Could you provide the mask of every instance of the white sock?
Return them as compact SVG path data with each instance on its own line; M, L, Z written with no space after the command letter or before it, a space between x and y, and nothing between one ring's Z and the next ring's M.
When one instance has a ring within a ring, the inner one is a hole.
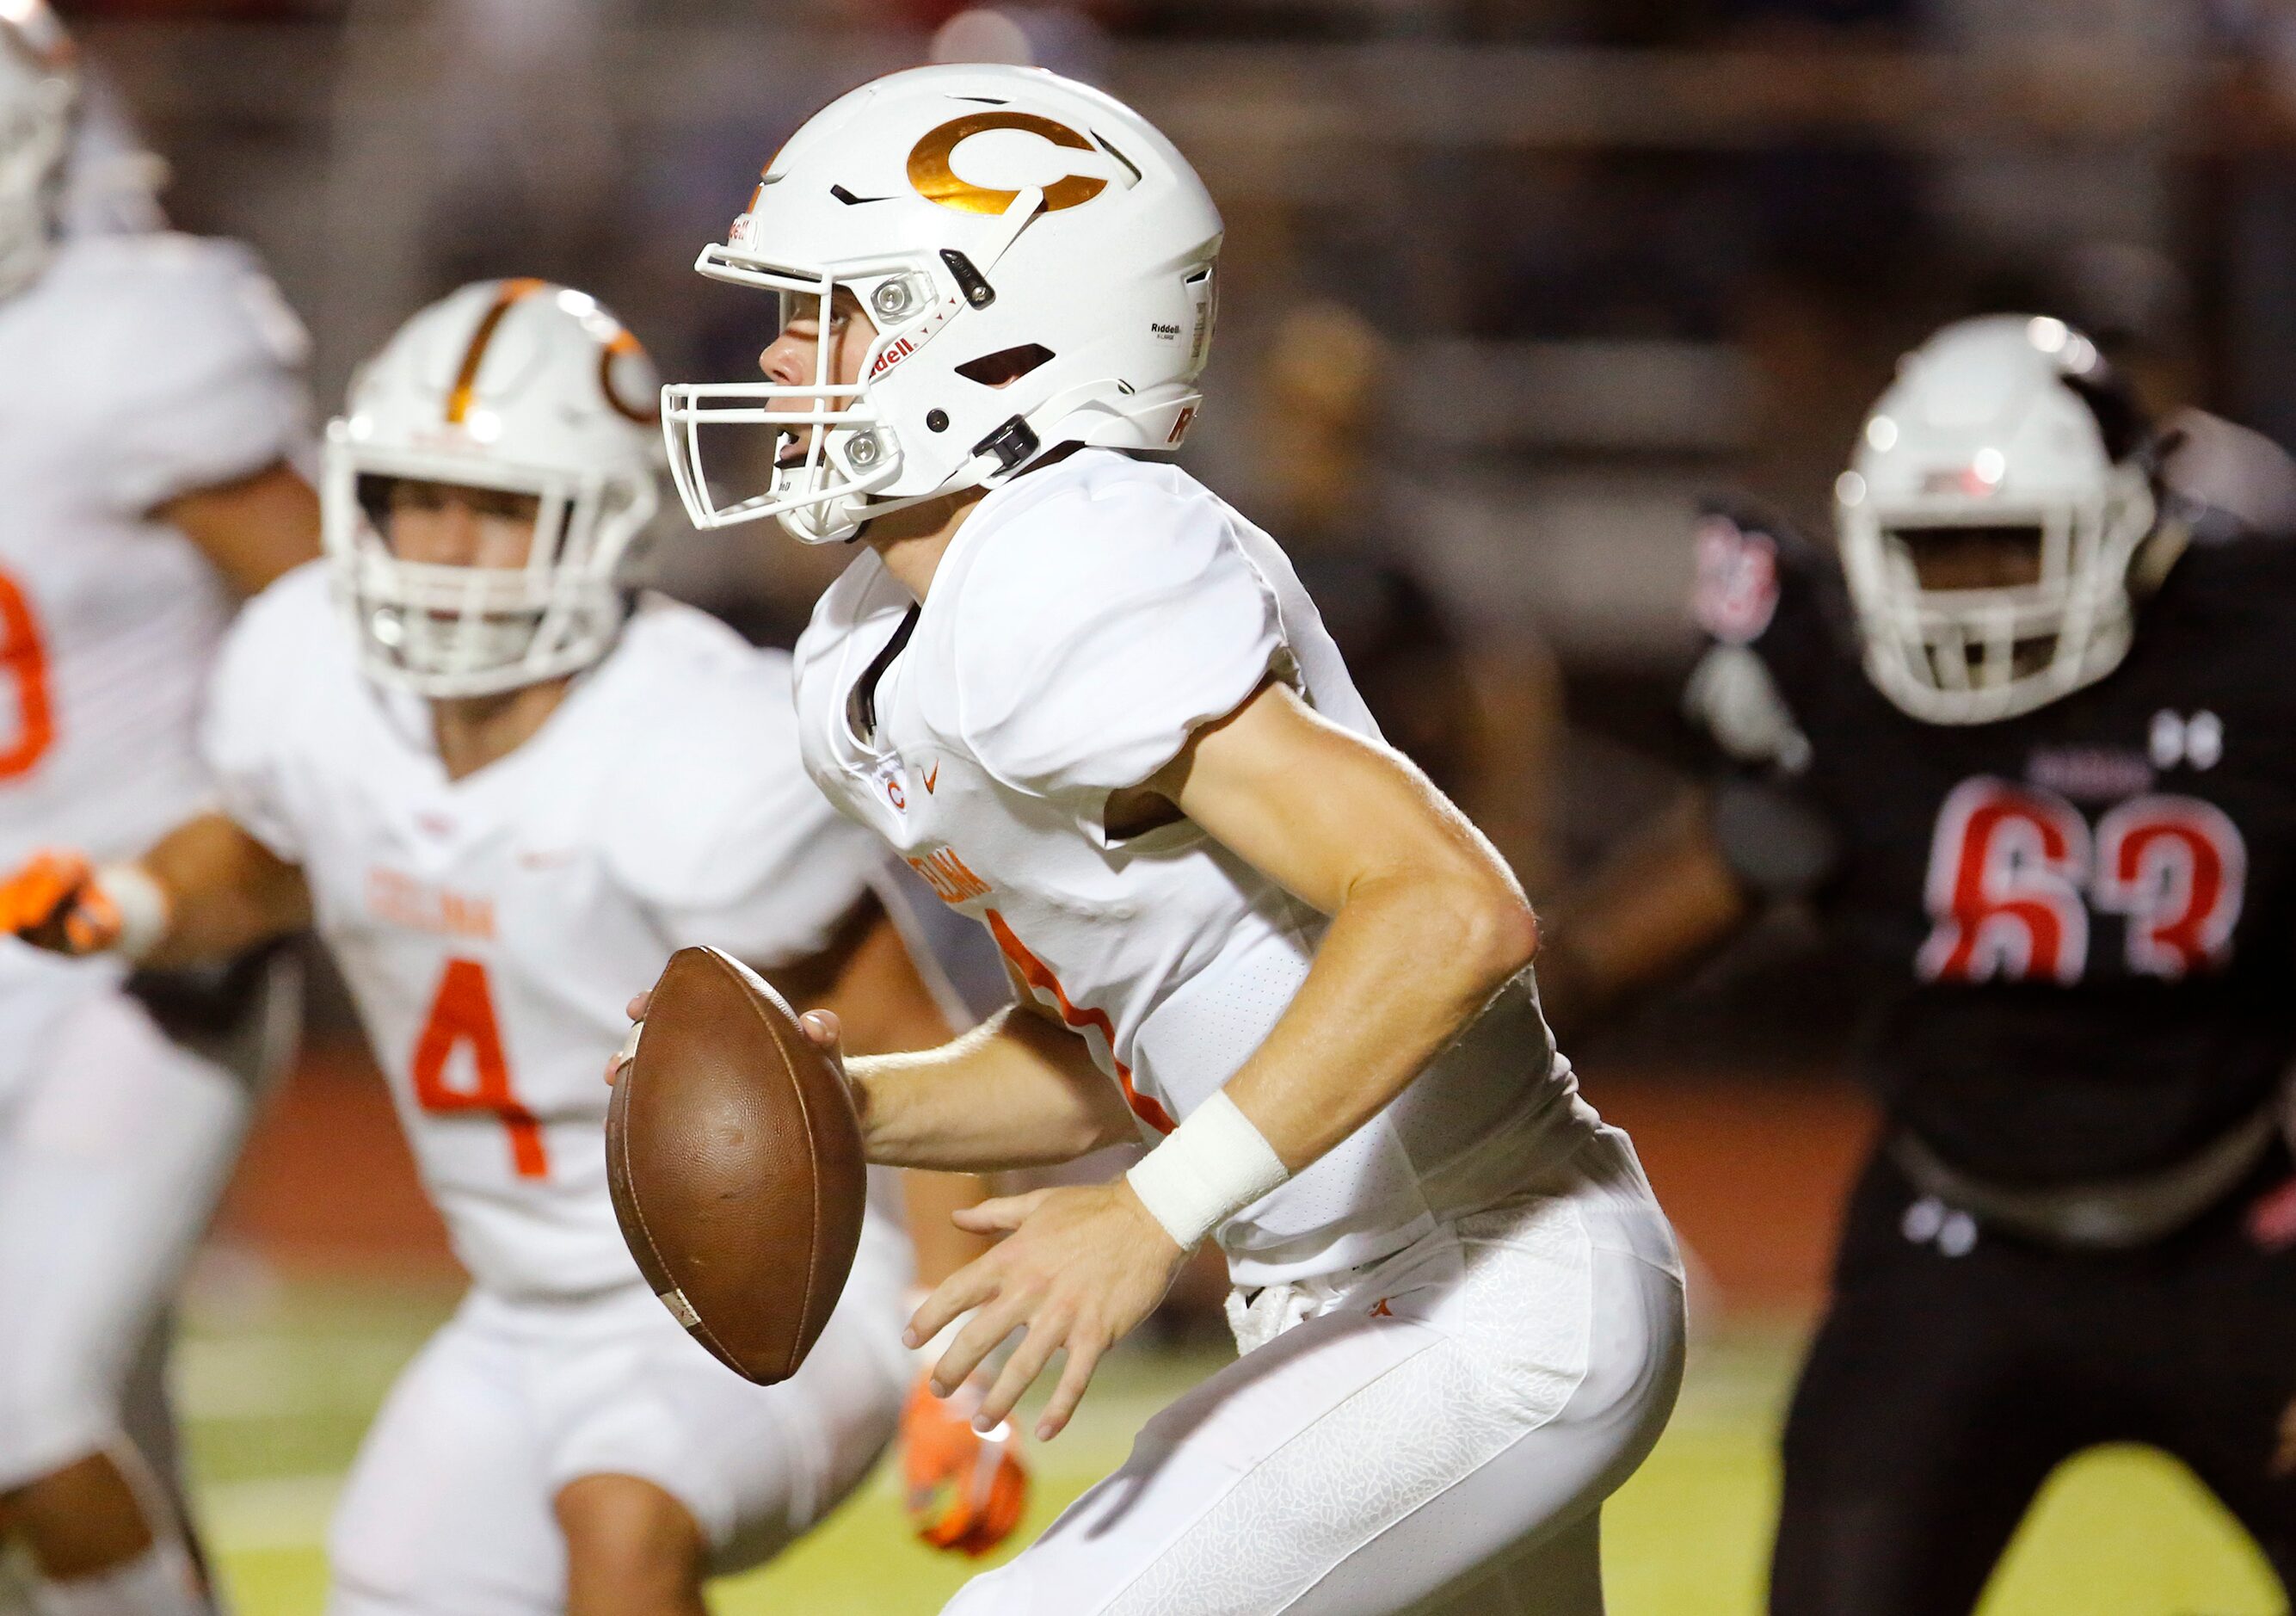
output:
M169 1538L157 1540L152 1547L132 1560L89 1576L61 1580L41 1579L34 1595L40 1616L208 1616L211 1610L188 1554L180 1543Z

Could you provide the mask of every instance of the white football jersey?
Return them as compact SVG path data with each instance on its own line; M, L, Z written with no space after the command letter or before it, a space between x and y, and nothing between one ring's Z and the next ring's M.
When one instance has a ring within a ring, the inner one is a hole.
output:
M235 244L163 233L66 240L32 283L0 302L0 867L12 867L41 846L78 847L101 858L130 857L196 808L209 794L193 742L199 691L232 609L227 591L193 542L149 513L172 497L258 471L303 447L308 411L299 378L304 334L249 252ZM66 961L0 937L0 1096L19 1091L65 1008L125 973L114 960Z
M1092 449L989 493L955 537L898 653L885 656L916 603L870 552L826 592L797 652L799 723L808 768L845 810L885 837L948 903L988 926L1017 980L1083 1038L1152 1137L1213 1094L1261 1042L1302 982L1326 922L1185 821L1111 844L1101 821L1109 792L1143 781L1178 752L1194 726L1234 710L1272 672L1335 723L1374 738L1378 730L1288 561L1273 541L1178 469ZM1448 1213L1489 1203L1575 1150L1596 1123L1550 1038L1526 977L1385 1112L1218 1234L1238 1284L1262 1285L1356 1266L1400 1249ZM858 700L878 664L871 730Z
M232 611L229 593L193 543L150 514L175 496L237 480L299 453L307 440L301 331L250 253L235 244L170 234L69 239L26 291L0 301L0 860L12 865L42 844L64 843L107 858L134 856L207 796L193 740L199 691Z
M318 930L341 969L458 1256L481 1286L504 1296L567 1298L640 1282L617 1227L606 1187L603 1068L628 1031L624 1007L678 947L709 943L767 970L819 952L882 868L882 850L836 815L803 773L793 740L787 657L754 649L702 612L657 597L640 605L614 651L578 681L541 731L513 752L456 783L447 779L431 742L427 703L368 682L321 563L291 573L248 605L228 637L209 699L204 747L232 817L308 878ZM864 1251L898 1251L901 1237L876 1218Z

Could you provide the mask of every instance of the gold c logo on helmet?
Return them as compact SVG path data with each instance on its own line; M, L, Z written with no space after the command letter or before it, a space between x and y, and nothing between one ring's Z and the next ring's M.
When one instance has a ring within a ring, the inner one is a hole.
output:
M974 135L995 130L1016 130L1033 134L1061 148L1090 152L1096 149L1083 135L1049 119L1021 112L999 111L970 115L937 127L917 143L907 159L907 176L914 187L929 201L961 211L994 216L1003 214L1021 193L976 185L956 176L951 165L955 149ZM1048 213L1076 206L1095 198L1109 184L1105 178L1070 173L1044 188L1044 208Z

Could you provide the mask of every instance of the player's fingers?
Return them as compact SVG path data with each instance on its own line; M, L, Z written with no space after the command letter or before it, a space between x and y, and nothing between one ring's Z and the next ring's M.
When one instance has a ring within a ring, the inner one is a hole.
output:
M799 1017L799 1022L808 1039L818 1048L838 1054L841 1035L841 1023L836 1013L824 1009L808 1010Z
M1048 1188L1014 1196L990 1199L970 1208L959 1209L952 1214L952 1221L960 1228L974 1233L1005 1233L1018 1228L1054 1192Z
M647 989L637 994L629 1000L626 1007L626 1015L634 1021L643 1021L649 1007L652 989Z
M946 1398L967 1381L979 1366L1025 1318L1027 1303L1018 1299L1001 1298L978 1309L962 1329L930 1374L934 1395Z
M968 1264L946 1278L917 1308L903 1334L904 1342L913 1349L933 1339L950 1321L997 1294L1001 1273L991 1253Z
M995 1382L982 1400L972 1422L975 1431L986 1435L1007 1416L1066 1340L1071 1322L1063 1315L1040 1314L1029 1321L1025 1336L1011 1354Z
M1060 1379L1035 1428L1038 1440L1050 1440L1066 1426L1087 1388L1106 1343L1096 1336L1073 1331L1066 1342L1067 1358Z
M609 1087L614 1086L623 1069L635 1059L643 1029L643 1021L634 1021L623 1043L606 1064L605 1081Z

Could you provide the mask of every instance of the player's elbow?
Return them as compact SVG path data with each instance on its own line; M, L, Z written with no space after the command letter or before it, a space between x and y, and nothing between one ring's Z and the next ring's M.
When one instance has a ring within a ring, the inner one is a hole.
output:
M1533 908L1511 882L1478 875L1441 882L1433 896L1440 908L1441 945L1437 957L1448 962L1467 997L1479 1001L1529 967L1538 947L1538 926Z

